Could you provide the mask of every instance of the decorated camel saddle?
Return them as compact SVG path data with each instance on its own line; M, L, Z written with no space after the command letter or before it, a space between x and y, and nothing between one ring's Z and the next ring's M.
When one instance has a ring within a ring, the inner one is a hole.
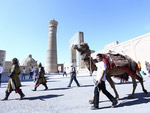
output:
M118 53L112 51L107 54L105 55L108 57L110 66L113 67L113 66L118 67L125 66L129 66L129 62L127 58L124 56Z

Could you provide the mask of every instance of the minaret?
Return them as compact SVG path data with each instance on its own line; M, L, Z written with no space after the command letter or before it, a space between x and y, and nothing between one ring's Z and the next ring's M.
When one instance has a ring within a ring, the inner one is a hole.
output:
M57 42L56 35L58 22L55 20L51 20L48 22L49 26L48 39L48 46L47 50L46 57L45 69L46 73L56 73L58 71L57 66Z

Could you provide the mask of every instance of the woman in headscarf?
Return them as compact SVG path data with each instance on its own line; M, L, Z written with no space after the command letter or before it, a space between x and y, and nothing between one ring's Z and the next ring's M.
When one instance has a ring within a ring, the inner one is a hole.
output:
M17 58L13 58L12 61L11 73L10 73L9 77L8 86L7 84L5 99L4 97L3 102L4 100L8 100L8 98L11 92L14 91L20 95L19 101L20 100L25 96L20 88L21 87L21 83L19 77L19 75L21 71L19 65L18 59Z
M41 84L45 86L45 90L49 89L48 88L46 82L47 82L44 75L45 75L45 73L44 66L43 68L41 63L39 63L38 68L39 68L38 71L38 76L36 80L35 86L33 91L36 91L38 86Z

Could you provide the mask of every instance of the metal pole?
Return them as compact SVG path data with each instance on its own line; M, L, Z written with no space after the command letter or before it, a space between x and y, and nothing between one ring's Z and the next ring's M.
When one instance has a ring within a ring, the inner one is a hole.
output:
M92 76L92 68L91 59L91 55L90 57L90 76Z

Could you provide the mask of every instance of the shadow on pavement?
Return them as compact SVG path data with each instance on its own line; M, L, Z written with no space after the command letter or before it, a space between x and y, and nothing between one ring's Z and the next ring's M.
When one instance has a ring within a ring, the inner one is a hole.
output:
M94 85L82 85L79 87L94 87Z
M60 82L60 80L49 80L51 81L46 81L49 82Z
M47 90L62 90L71 89L69 88L54 88L50 89Z
M99 107L99 110L104 109L111 108L111 106L107 106L103 107Z
M129 81L125 82L117 83L114 84L116 85L120 85L129 84L133 84L133 82ZM138 84L139 82L140 81L135 82Z
M135 93L135 98L133 99L129 99L128 96L123 98L121 98L119 99L118 104L115 108L119 107L130 106L140 104L145 104L149 102L150 102L150 94L148 93L149 94L141 93ZM112 106L107 106L103 107L100 107L100 109L112 108L110 107ZM111 102L108 100L104 100L106 101L100 101L100 103L103 102ZM119 101L122 101L121 104Z
M119 99L122 100L124 101L122 102L117 106L119 107L130 106L140 104L145 104L149 102L150 102L150 94L148 94L150 93L146 94L142 92L143 93L135 93L135 96L134 97L136 98L132 99L128 99L128 97L129 96Z
M34 97L26 97L22 100L39 100L37 99L44 101L46 99L53 98L61 96L64 96L64 94L58 95L53 94L51 95L46 95Z
M21 85L21 87L25 87L30 85Z

